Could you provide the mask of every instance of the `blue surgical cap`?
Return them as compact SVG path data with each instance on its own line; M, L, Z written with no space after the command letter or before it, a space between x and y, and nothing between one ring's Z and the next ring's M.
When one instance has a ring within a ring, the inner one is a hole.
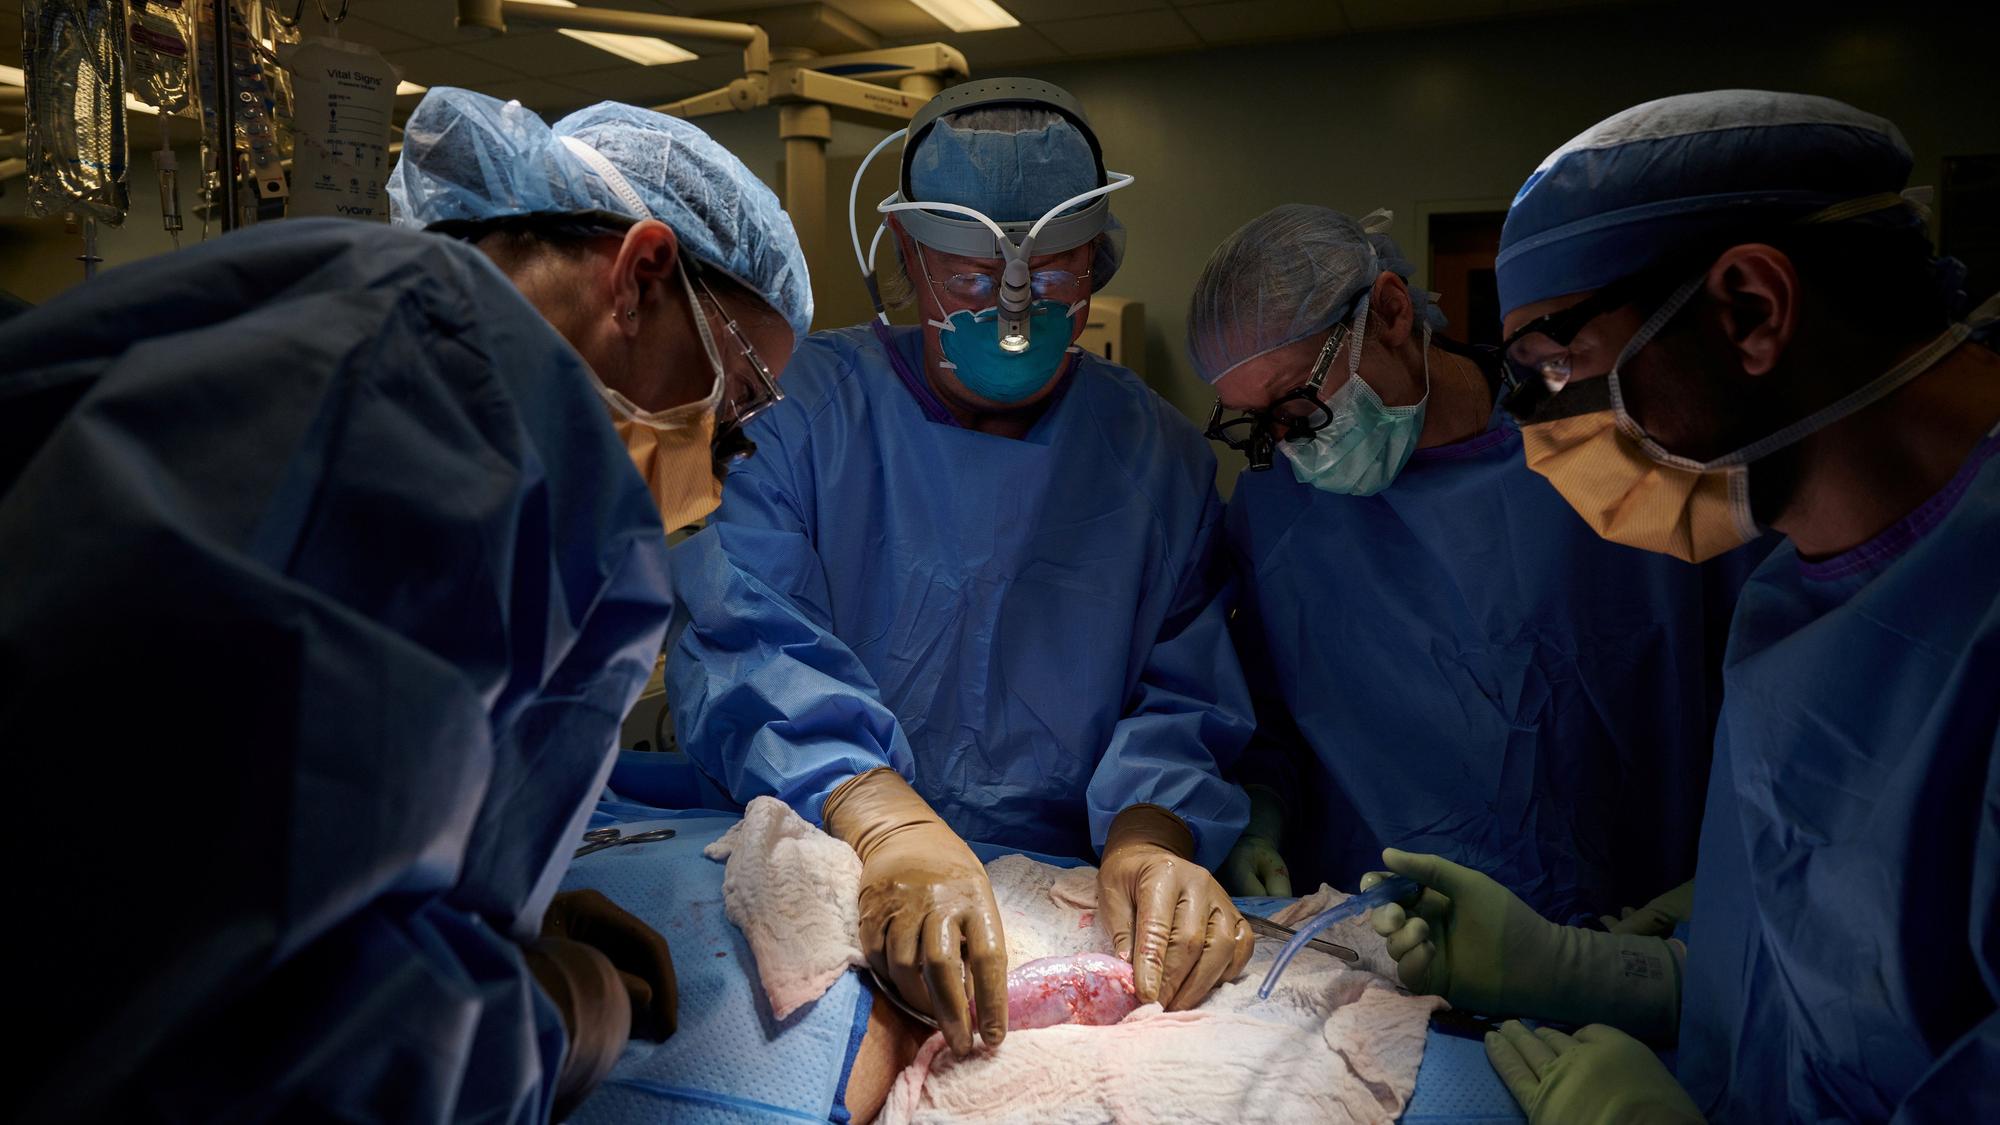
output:
M998 223L1039 220L1051 207L1100 185L1097 160L1086 137L1067 119L1050 111L1026 107L996 107L941 117L921 139L909 159L909 184L913 201L952 203L977 209Z
M607 101L572 113L551 126L524 106L459 88L435 87L426 94L406 123L402 153L388 181L394 222L419 228L446 220L477 220L528 213L603 210L637 218L654 217L673 229L684 253L737 279L785 318L799 340L809 331L813 305L807 269L793 226L774 193L734 156L690 122L642 108Z
M1408 280L1415 268L1388 234L1363 228L1362 223L1329 207L1288 203L1256 217L1227 238L1213 253L1196 284L1188 313L1187 348L1198 373L1212 385L1241 363L1347 320L1384 269ZM1426 291L1414 286L1410 290L1418 322L1440 331L1447 322Z
M1666 253L1707 236L1718 236L1762 222L1797 221L1833 205L1904 188L1912 167L1912 155L1895 125L1832 98L1749 90L1722 90L1660 99L1625 110L1586 130L1547 157L1516 194L1505 223L1495 271L1503 314L1542 300L1592 290L1642 270ZM1910 209L1878 211L1872 220L1916 225L1922 220Z
M1060 203L1099 186L1098 158L1080 129L1055 111L1026 105L977 108L939 118L908 157L911 201L950 203L974 208L998 223L1034 222ZM1126 232L1115 216L1109 216L1106 229L1096 238L1091 269L1093 293L1109 282L1122 263Z

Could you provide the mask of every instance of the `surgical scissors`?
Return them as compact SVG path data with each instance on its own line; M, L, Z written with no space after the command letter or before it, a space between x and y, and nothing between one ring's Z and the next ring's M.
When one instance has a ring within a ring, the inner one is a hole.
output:
M616 846L665 840L675 838L675 830L667 828L652 830L625 837L618 828L607 827L586 832L582 838L587 842L573 853L573 859Z

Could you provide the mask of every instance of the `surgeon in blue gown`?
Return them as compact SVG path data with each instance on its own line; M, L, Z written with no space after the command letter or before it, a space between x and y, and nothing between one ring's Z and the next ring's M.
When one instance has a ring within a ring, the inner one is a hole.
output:
M1357 884L1387 846L1441 854L1485 871L1548 917L1564 921L1650 901L1691 878L1718 696L1722 640L1738 586L1767 547L1749 546L1701 567L1603 541L1523 460L1519 429L1495 404L1502 382L1497 353L1456 344L1377 213L1361 221L1324 207L1293 203L1253 219L1218 247L1194 287L1187 327L1194 367L1218 389L1215 436L1240 446L1255 470L1239 476L1226 519L1242 592L1232 629L1261 713L1259 731L1242 767L1256 810L1225 871L1239 895Z
M1524 185L1509 213L1497 266L1508 358L1528 391L1516 399L1528 462L1607 538L1680 557L1712 557L1770 526L1786 538L1744 585L1728 641L1723 701L1685 952L1661 939L1587 933L1523 919L1525 908L1483 874L1432 856L1389 852L1387 863L1430 887L1412 907L1377 912L1405 982L1455 999L1477 993L1494 1008L1588 1024L1574 1035L1510 1024L1488 1038L1488 1055L1533 1120L1885 1121L1993 1120L2000 1059L2000 534L2000 357L1980 337L2000 314L1999 299L1960 319L1962 269L1932 255L1923 215L1902 197L1912 157L1894 124L1829 98L1739 90L1666 98L1613 115L1554 152ZM1637 1023L1678 1033L1678 1079L1623 1032Z
M1071 246L1034 247L1038 344L1021 364L998 358L990 319L998 257L945 251L915 240L902 212L889 219L905 275L889 288L918 303L927 327L819 332L802 345L788 375L788 399L749 428L760 455L730 478L717 518L673 554L678 611L667 679L678 738L696 763L739 801L770 794L855 845L863 857L863 942L874 968L909 1000L938 1013L954 1049L971 1049L964 1007L976 992L981 1036L995 1044L1004 1034L1004 934L970 841L1101 860L1100 891L1113 941L1134 957L1141 994L1184 1008L1240 969L1250 950L1248 930L1211 875L1244 825L1245 797L1222 778L1249 733L1249 700L1223 625L1220 517L1213 458L1197 430L1127 370L1065 348L1081 330L1090 291L1111 279L1119 245L1107 227ZM961 108L920 122L904 155L907 196L979 209L1018 229L1106 179L1087 125L1064 92L1027 79L960 86L941 97ZM1025 103L1005 92L1042 91Z
M811 309L796 239L767 189L690 124L606 102L550 126L519 106L439 87L413 113L393 186L399 222L491 222L477 248L440 235L332 219L271 223L107 272L0 329L0 558L0 723L10 755L8 842L16 972L7 1005L19 1032L0 1114L10 1120L542 1121L579 1095L633 1034L671 1031L674 982L664 941L606 900L555 891L612 761L618 724L652 669L669 616L666 548L662 497L713 495L712 427L752 393L751 371L700 338L761 317L774 370ZM620 399L651 420L680 410L700 441L646 440L675 453L636 463ZM679 257L724 304L694 302L675 276Z

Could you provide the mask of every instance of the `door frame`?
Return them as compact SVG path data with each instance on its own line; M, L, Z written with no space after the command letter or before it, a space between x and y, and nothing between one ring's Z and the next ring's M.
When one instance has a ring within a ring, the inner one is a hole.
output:
M1416 282L1427 290L1433 289L1429 273L1431 264L1430 223L1432 215L1474 212L1506 212L1511 204L1511 197L1485 197L1468 199L1419 200L1415 205L1414 221L1410 228L1410 237L1397 239L1416 268Z

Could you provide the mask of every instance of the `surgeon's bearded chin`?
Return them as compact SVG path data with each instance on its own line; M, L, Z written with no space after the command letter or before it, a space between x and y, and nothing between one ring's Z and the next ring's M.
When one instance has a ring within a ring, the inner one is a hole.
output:
M1798 385L1791 365L1801 362L1797 347L1780 361L1785 366L1759 377L1737 371L1738 354L1708 317L1696 324L1685 314L1625 365L1622 383L1631 414L1674 453L1698 459L1714 458L1744 447L1809 413L1813 407L1795 404L1785 391ZM1829 433L1824 431L1752 462L1747 471L1751 514L1760 527L1770 528L1780 523L1796 500L1805 452ZM1699 299L1689 313L1699 316L1704 302Z

